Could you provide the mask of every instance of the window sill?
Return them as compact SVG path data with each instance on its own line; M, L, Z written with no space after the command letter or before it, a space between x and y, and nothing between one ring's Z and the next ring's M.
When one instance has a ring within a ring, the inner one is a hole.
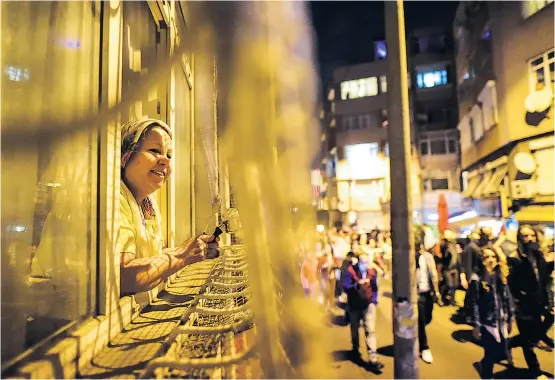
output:
M93 356L108 344L110 338L123 329L139 311L133 308L133 297L129 296L121 298L117 309L108 316L91 317L78 324L69 336L53 337L51 342L47 342L41 359L28 361L24 359L14 365L14 369L10 371L21 377L28 378L75 378L81 365L91 360Z

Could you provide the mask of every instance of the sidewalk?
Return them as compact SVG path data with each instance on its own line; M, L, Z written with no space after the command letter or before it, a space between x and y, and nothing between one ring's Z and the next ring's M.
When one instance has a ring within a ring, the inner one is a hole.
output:
M418 362L420 378L435 379L460 378L468 378L479 379L479 375L472 364L478 361L483 357L483 349L471 339L471 327L466 325L458 325L450 319L455 312L456 307L439 307L435 305L433 320L428 329L428 339L435 361L431 364L426 364L422 360ZM330 353L329 378L341 379L358 378L393 378L393 347L392 318L391 281L386 280L380 280L380 297L377 315L376 329L378 344L379 359L385 366L381 374L375 374L368 371L360 365L350 361L347 354L351 348L349 326L339 326L340 317L329 318L322 334L325 335L326 349ZM521 348L513 349L515 369L509 370L505 366L498 364L494 367L495 378L529 378ZM554 354L536 349L540 364L548 377L553 378ZM366 348L361 348L362 360L367 360ZM361 335L361 344L365 341Z

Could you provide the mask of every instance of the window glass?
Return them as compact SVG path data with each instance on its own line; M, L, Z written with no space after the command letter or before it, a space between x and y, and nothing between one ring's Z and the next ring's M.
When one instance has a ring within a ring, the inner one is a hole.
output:
M188 84L185 72L186 67L184 63L181 65L176 65L174 69L175 71L175 120L174 137L175 145L173 161L179 163L173 167L173 173L169 181L175 181L175 188L179 190L179 201L175 201L175 224L177 227L175 230L175 240L178 244L189 238L194 232L192 229L192 208L191 159L191 101L192 91ZM180 45L185 43L188 48L190 46L183 19L179 11L176 20L180 35ZM190 51L187 47L187 61L190 62ZM331 121L335 122L335 118Z
M533 59L529 61L531 77L530 78L530 91L536 91L538 84L551 84L551 90L555 92L555 82L554 73L555 65L554 50L550 50L539 57Z
M431 179L431 189L434 190L445 190L449 189L448 184L448 179Z
M438 70L426 72L417 73L417 88L429 88L437 86L444 85L448 83L447 72L446 68L441 70Z
M96 264L96 174L98 170L96 135L82 128L77 132L80 121L95 111L98 104L100 40L100 14L97 2L2 2L2 101L2 204L1 329L2 359L3 363L70 323L92 314L96 306L95 282ZM57 127L75 125L75 133L48 134L27 138L25 147L5 141L3 134L29 128Z
M431 154L433 155L440 154L446 154L446 141L442 139L440 140L431 140L430 143Z
M385 76L380 76L380 92L382 93L386 93L387 91L387 77Z
M137 95L135 84L145 77L153 73L157 64L159 57L163 54L161 45L157 42L162 38L158 33L158 28L147 3L140 1L123 1L123 38L122 61L122 98L127 99L133 97L137 99L129 109L128 117L126 121L144 118L155 118L167 122L165 115L166 84L162 81L151 81L151 87ZM168 182L165 182L162 188L156 192L156 198L161 216L161 224L164 241L167 245L168 239L168 206L169 202L168 195Z
M522 12L522 16L525 18L529 17L553 2L553 0L526 0L521 2Z
M454 140L448 140L448 152L451 153L456 153L457 151L457 142Z
M420 147L421 155L423 155L423 156L428 154L428 141L425 141L420 143Z

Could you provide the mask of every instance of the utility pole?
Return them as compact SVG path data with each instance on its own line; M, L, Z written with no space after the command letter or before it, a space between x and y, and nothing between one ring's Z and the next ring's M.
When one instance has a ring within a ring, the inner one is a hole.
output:
M385 1L386 38L388 51L388 95L388 137L390 152L391 197L390 201L393 271L393 315L394 349L394 378L399 379L418 379L417 318L415 275L415 255L413 243L412 210L410 178L411 150L411 138L409 113L407 64L403 1Z

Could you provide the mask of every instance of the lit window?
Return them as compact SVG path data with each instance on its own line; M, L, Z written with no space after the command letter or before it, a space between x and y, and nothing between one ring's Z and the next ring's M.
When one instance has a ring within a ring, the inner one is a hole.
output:
M431 71L429 72L417 73L417 88L429 88L444 85L448 83L447 76L447 72L446 68L441 70Z
M548 5L554 1L552 0L524 0L526 1L522 1L521 6L522 14L523 18L527 18L534 14Z
M384 40L375 42L375 50L376 58L381 60L385 60L387 57L387 50L386 41L382 41Z
M530 84L530 93L537 91L539 86L544 86L550 83L552 92L555 92L555 75L554 70L555 64L554 49L552 49L538 57L534 58L529 61Z
M367 78L348 81L343 82L340 84L341 92L341 99L344 100L351 99L355 99L365 97L374 96L378 94L378 82L377 77L370 77L372 78Z
M482 39L489 40L491 37L491 29L488 27L487 27L483 30L482 35Z
M9 80L14 81L30 80L29 79L29 70L27 69L11 66L6 66L4 71L6 75L7 75Z
M386 93L387 91L387 77L385 76L380 76L380 92L382 93Z
M102 225L97 222L100 196L98 191L100 164L109 153L100 156L95 131L81 129L79 133L63 132L53 135L41 126L48 126L48 120L81 120L98 105L99 73L103 62L99 62L100 20L85 2L46 2L34 4L27 2L1 2L2 15L12 15L13 20L2 24L3 36L9 36L10 44L3 37L2 54L5 60L2 88L3 95L1 100L3 131L13 131L14 124L23 132L30 128L38 132L27 137L25 150L3 144L2 169L2 190L3 201L1 208L3 227L10 231L1 235L2 284L8 284L2 293L2 317L1 356L3 365L59 330L96 313L96 302L104 297L105 293L97 294L98 252L102 247L95 242ZM76 50L59 49L53 36L63 32L89 43ZM22 62L32 63L34 86L20 86L30 79L31 68L22 67ZM43 27L30 28L23 20L33 20L36 25L48 25L50 33L46 33ZM41 140L42 131L52 138ZM9 62L10 58L17 58L17 62Z

